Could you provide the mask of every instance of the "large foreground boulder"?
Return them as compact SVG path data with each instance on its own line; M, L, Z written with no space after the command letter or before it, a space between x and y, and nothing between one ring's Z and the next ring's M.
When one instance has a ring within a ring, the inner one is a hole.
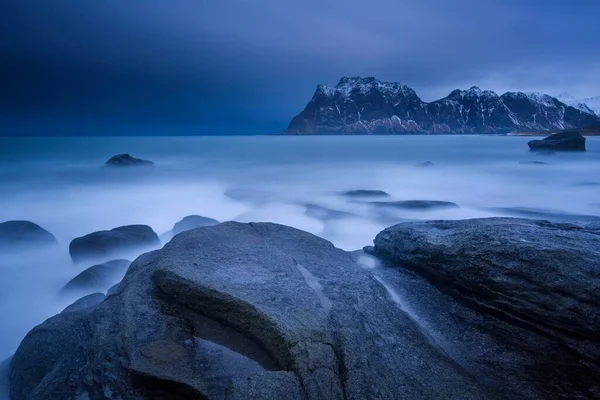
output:
M105 164L106 166L115 167L141 166L151 166L155 164L152 161L136 158L128 154L119 154L110 158Z
M120 227L107 231L98 231L75 239L70 243L69 252L73 261L77 263L87 260L105 260L121 256L129 251L140 249L154 248L160 246L160 241L157 235L149 226L143 225L129 225Z
M109 261L105 263L92 266L83 271L68 282L61 291L62 295L75 292L86 292L90 293L95 291L104 292L120 280L131 263L131 261L123 259Z
M497 399L495 389L483 388L474 378L437 346L415 321L403 310L386 287L368 270L361 268L348 253L336 248L330 243L305 232L276 224L227 222L219 225L182 232L161 249L141 256L133 262L122 282L110 290L106 299L95 306L57 315L32 330L23 340L12 361L11 400L66 399L169 399L173 400L224 399Z
M50 233L35 223L28 221L7 221L0 224L0 249L5 250L22 250L29 247L39 247L55 245L57 244L56 238Z
M586 138L579 133L574 131L566 131L550 135L542 140L533 140L528 142L531 151L543 150L564 151L585 151Z
M491 337L499 350L482 352L487 360L471 360L483 365L472 373L486 379L481 370L519 388L518 398L568 399L573 398L600 398L600 260L600 225L580 226L522 219L492 218L458 221L438 221L405 223L386 229L376 237L373 248L366 249L389 263L413 270L441 291L477 313L476 317L466 317L463 311L454 323L466 322L461 338L469 341L474 353L483 331ZM527 396L522 382L530 382L536 390L536 394ZM464 331L477 330L470 340Z

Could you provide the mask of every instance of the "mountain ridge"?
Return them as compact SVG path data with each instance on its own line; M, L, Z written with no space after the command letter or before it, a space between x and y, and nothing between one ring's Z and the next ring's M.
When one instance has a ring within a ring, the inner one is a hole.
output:
M313 96L303 111L292 119L285 133L292 134L468 134L480 133L502 134L520 131L554 131L600 125L600 117L573 107L549 95L535 92L507 92L502 95L474 86L467 90L455 89L446 97L430 102L423 101L413 89L400 83L379 81L373 77L342 77L336 86L318 85Z

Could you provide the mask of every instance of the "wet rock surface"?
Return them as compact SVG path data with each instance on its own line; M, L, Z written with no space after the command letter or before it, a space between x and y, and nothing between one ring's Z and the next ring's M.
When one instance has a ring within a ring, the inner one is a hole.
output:
M275 224L227 222L216 226L182 232L162 249L142 255L133 262L122 282L110 290L106 299L94 307L55 316L32 330L22 342L13 359L11 389L12 400L53 398L194 399L249 398L323 399L380 398L483 399L496 398L496 392L480 385L426 335L415 321L394 302L385 286L368 271L358 265L350 254L336 248L330 243L305 232Z
M465 340L479 355L473 356L467 351L457 356L471 373L483 381L510 382L506 388L519 398L547 399L600 398L600 292L600 230L597 225L582 226L512 218L491 218L487 219L456 221L436 221L400 224L385 230L376 237L373 248L366 248L401 274L415 272L452 300L444 311L452 316L451 320L460 323L465 327L450 347L454 348ZM395 278L404 288L413 287L401 278ZM437 312L426 311L423 315L438 319ZM414 294L409 297L416 302L421 295Z
M142 249L160 246L160 241L157 235L149 226L143 225L129 225L127 226L118 227L108 231L98 231L75 239L70 243L69 252L72 259L75 263L89 260L109 260L126 252L135 249Z

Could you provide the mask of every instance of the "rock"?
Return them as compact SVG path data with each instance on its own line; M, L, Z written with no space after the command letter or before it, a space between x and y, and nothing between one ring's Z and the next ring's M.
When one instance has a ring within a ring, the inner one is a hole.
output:
M157 235L149 226L143 225L129 225L116 228L109 231L98 231L75 239L70 243L69 250L72 260L77 263L82 261L98 259L103 260L109 259L127 252L138 249L151 248L160 246L160 241Z
M367 202L370 204L381 207L402 209L409 210L427 210L445 208L458 208L459 206L455 203L446 201L426 200L405 200L403 201L396 201L384 202L380 201L374 202Z
M347 191L341 194L344 196L349 197L355 198L353 197L390 197L390 195L384 191L380 190L354 190L350 191Z
M431 167L435 165L435 164L429 161L424 161L426 162L422 162L415 165L418 167Z
M172 399L376 399L495 399L495 389L483 388L430 340L426 333L393 301L389 292L371 273L356 264L350 254L311 234L276 224L227 222L215 226L191 230L178 235L161 249L141 256L133 262L124 279L103 302L88 311L60 314L46 321L28 333L14 356L11 383L11 400L28 400L73 398Z
M542 140L537 140L529 141L528 144L531 151L542 150L567 151L586 151L585 143L587 139L578 132L563 131L549 136Z
M415 271L440 290L485 318L496 320L495 324L488 323L482 325L487 335L491 335L499 349L511 349L515 358L506 358L497 353L487 354L484 367L492 366L499 374L498 378L520 383L529 382L537 389L537 395L524 397L553 399L580 398L600 398L600 299L600 225L589 227L522 219L490 218L458 221L435 221L399 224L383 231L375 239L373 248L367 249L388 262ZM513 377L505 371L514 371Z
M188 230L205 226L217 225L220 222L216 220L211 218L209 218L196 215L191 215L186 217L185 217L180 221L175 224L172 230L172 234L175 235Z
M145 160L133 157L128 154L119 154L110 158L105 164L107 166L118 166L120 167L125 166L151 166L155 164L151 161Z
M7 221L0 224L0 246L3 250L18 251L23 250L29 247L51 246L57 244L57 240L53 235L35 223L28 221Z
M336 210L321 206L313 204L307 204L306 206L305 215L314 218L326 221L327 220L336 220L348 218L355 217L355 215L351 213L343 211Z
M131 263L129 260L120 259L111 261L105 263L92 266L79 274L66 284L60 292L63 294L80 291L85 291L89 292L96 291L105 292L121 278Z
M102 293L94 293L83 297L79 299L64 309L61 314L67 313L84 311L89 312L91 308L95 307L103 301L106 297L106 295Z
M522 161L518 163L524 165L551 165L547 163L546 162L536 161Z

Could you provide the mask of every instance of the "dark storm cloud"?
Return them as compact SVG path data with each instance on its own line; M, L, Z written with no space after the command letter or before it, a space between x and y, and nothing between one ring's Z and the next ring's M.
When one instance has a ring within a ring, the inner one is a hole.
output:
M369 1L333 0L128 0L79 1L65 0L5 0L0 7L1 96L0 115L45 121L49 119L164 126L178 125L210 130L263 132L283 130L288 120L305 105L317 83L335 84L342 75L364 75L406 83L427 100L445 95L452 89L476 84L502 92L507 89L538 90L554 93L567 90L581 96L600 94L597 77L600 70L600 28L596 20L600 12L598 0L563 1L505 0L385 0Z

